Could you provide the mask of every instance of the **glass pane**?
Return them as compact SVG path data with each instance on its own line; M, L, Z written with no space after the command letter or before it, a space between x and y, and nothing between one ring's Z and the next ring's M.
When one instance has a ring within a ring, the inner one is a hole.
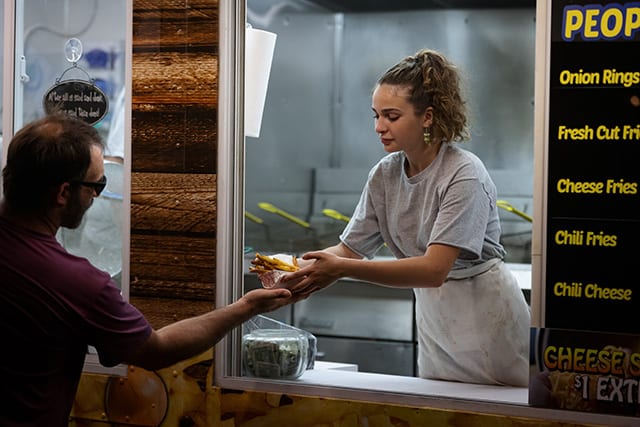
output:
M246 138L244 187L245 233L245 290L261 286L255 274L246 271L254 254L300 254L334 245L356 207L370 168L386 154L376 135L371 107L371 93L378 77L401 58L426 47L444 52L463 70L464 88L468 88L472 139L465 147L482 158L498 188L499 198L505 201L500 212L503 245L507 250L507 262L524 278L520 283L526 298L530 285L531 223L507 209L531 212L533 175L533 107L535 8L430 8L388 11L377 10L369 3L367 11L338 12L351 6L322 8L326 2L247 0L247 22L254 28L278 34L259 136ZM416 376L417 339L412 289L388 288L346 279L306 299L267 315L317 335L319 361L355 364L361 372ZM383 245L375 257L392 258L390 250ZM255 79L253 69L246 66L245 79Z
M94 124L107 145L105 153L105 174L108 178L106 190L96 199L77 229L62 228L57 237L69 252L88 258L94 265L108 272L120 283L122 264L122 231L124 143L126 6L126 0L29 0L16 3L15 58L16 84L14 107L14 131L45 114L44 99L54 89L67 82L79 81L81 89L88 88L92 97L88 104L78 104L70 108L64 107L65 112L82 118L95 117ZM96 96L107 100L107 108L95 113L94 108ZM72 92L75 96L88 96L86 91Z

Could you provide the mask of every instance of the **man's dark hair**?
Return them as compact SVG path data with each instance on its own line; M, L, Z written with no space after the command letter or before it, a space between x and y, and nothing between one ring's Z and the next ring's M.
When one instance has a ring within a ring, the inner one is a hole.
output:
M41 212L47 208L53 189L65 182L83 180L91 162L91 145L98 145L103 149L104 145L98 132L90 125L78 119L56 112L28 124L18 131L9 144L6 162L3 172L3 193L6 200L14 211L24 213Z

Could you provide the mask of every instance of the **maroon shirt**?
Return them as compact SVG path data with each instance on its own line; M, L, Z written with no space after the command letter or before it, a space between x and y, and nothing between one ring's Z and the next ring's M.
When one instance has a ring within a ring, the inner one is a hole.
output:
M41 234L18 227L0 218L0 338L3 344L0 353L0 401L3 407L0 411L0 426L66 426L87 351L87 344L96 347L101 365L112 366L124 362L146 341L151 332L151 327L139 311L123 299L119 289L107 273L96 269L85 259L69 254L54 237Z

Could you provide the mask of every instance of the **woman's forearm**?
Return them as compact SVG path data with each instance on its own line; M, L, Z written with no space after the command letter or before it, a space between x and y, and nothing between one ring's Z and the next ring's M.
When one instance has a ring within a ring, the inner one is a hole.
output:
M344 276L392 287L438 287L445 281L454 262L460 252L459 248L443 245L431 245L425 254L421 256L389 260L365 260L341 259Z

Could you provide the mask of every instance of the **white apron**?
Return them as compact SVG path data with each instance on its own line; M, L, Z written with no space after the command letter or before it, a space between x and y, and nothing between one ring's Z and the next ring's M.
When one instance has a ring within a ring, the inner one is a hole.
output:
M473 383L527 386L529 369L530 310L514 276L503 262L499 261L487 271L473 277L457 280L449 279L439 288L414 288L416 299L416 318L418 334L418 367L420 377Z

